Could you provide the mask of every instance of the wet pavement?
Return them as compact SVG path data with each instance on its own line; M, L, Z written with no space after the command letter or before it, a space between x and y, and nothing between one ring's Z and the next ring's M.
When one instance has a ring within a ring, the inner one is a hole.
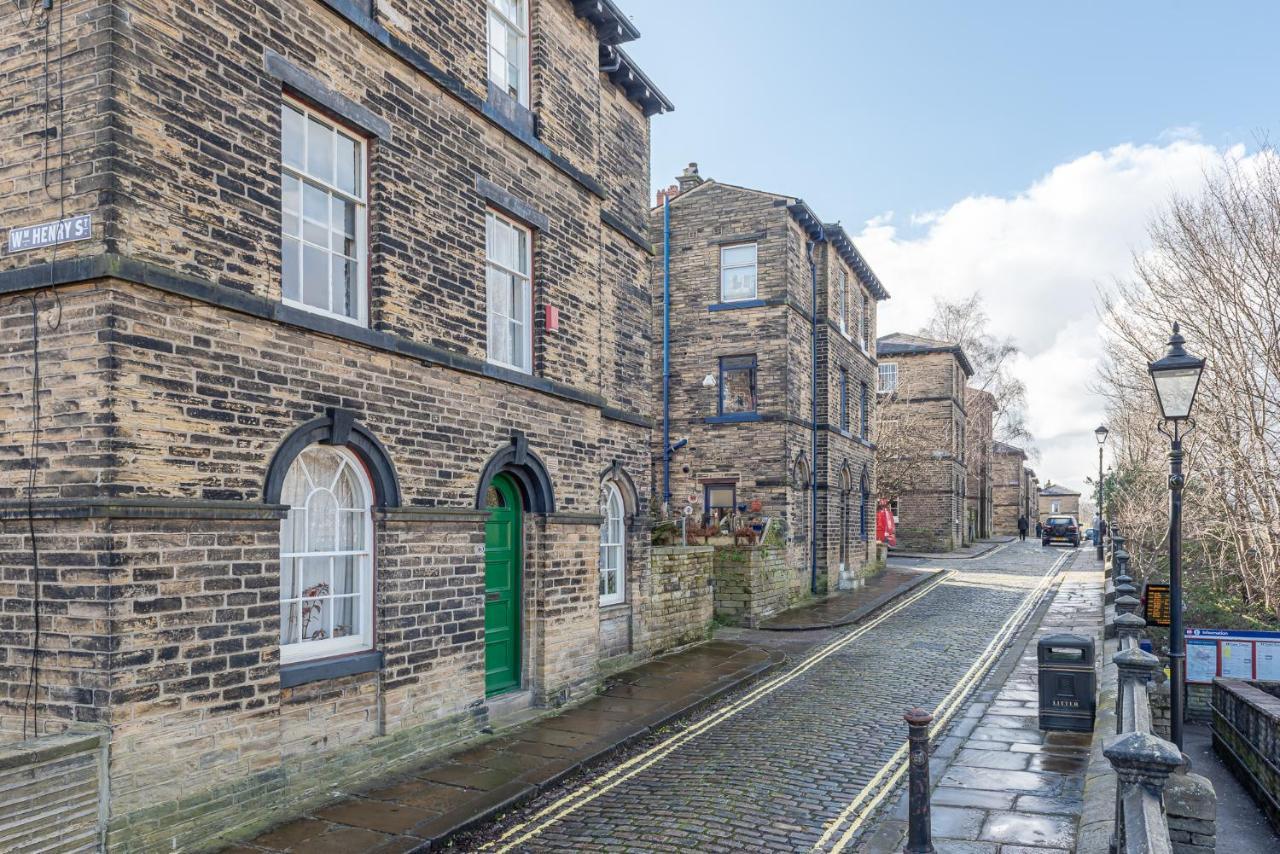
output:
M890 560L898 562L909 561L926 561L933 560L946 561L974 559L992 554L1003 545L1015 541L1016 537L994 537L969 544L961 548L946 552L917 552L895 549L890 551Z
M1022 654L1003 684L994 684L979 694L955 728L935 749L933 767L936 784L931 801L933 842L938 851L968 854L1063 854L1074 850L1092 738L1091 733L1043 732L1038 728L1037 637L1065 632L1093 639L1102 649L1102 570L1090 560L1078 560L1066 574L1052 602L1035 632L1026 632ZM906 818L905 797L881 824L865 849L871 854L902 850Z
M818 603L785 611L762 622L758 628L767 631L802 631L842 627L856 623L897 597L934 577L943 570L933 570L890 567L864 580L854 591L837 593Z
M736 640L787 649L789 664L742 695L736 694L692 723L590 777L542 795L493 826L458 841L461 850L698 852L861 850L885 804L896 791L906 731L901 714L913 705L946 710L947 719L960 715L970 691L978 688L1035 604L1052 593L1051 574L1075 554L1028 544L1010 544L986 558L963 562L854 628L803 632L731 631ZM1053 841L1062 832L1052 799L1078 797L1078 789L1043 775L1058 775L1055 764L1077 758L1039 744L1040 750L1020 752L1017 770L973 768L951 788L985 792L981 784L1017 782L1045 808L1038 819L1010 809L1016 795L988 807L1011 815L986 816L977 831L1013 841L1024 834ZM975 814L945 813L943 821L973 822ZM1001 702L1026 703L1019 696Z

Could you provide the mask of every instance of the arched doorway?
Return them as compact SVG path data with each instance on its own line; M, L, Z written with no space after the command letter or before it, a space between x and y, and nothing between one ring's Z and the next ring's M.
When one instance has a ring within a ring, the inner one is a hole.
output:
M486 697L519 688L521 684L521 578L523 561L522 500L518 485L510 474L502 472L492 477L484 497L484 504L491 514L485 525L485 624L486 658L485 685Z

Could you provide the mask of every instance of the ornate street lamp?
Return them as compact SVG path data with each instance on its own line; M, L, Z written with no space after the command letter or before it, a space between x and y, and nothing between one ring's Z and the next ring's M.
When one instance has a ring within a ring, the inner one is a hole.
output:
M1101 425L1094 431L1097 439L1099 459L1098 502L1098 522L1094 530L1097 560L1104 561L1103 529L1105 524L1104 505L1103 462L1103 446L1108 438L1109 430L1105 425Z
M1183 699L1185 691L1185 642L1182 618L1181 537L1182 492L1185 481L1182 471L1182 438L1189 431L1182 426L1188 421L1206 360L1188 354L1184 348L1185 340L1179 333L1179 326L1175 321L1166 356L1148 365L1164 420L1173 424L1171 434L1162 424L1159 429L1171 439L1169 486L1170 490L1169 561L1171 604L1170 636L1171 690L1171 733L1173 742L1181 751L1183 744Z

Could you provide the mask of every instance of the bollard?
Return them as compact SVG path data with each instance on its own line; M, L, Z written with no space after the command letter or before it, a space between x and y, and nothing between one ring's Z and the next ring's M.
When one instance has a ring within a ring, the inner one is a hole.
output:
M903 716L909 727L909 819L907 844L903 854L934 854L935 849L931 842L929 745L929 725L933 719L932 714L917 706Z

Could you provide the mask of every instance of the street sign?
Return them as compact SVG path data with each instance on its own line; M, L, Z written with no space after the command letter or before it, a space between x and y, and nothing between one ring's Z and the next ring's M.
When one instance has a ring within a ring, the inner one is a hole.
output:
M1211 683L1216 676L1246 680L1280 681L1280 632L1244 630L1187 629L1185 633L1187 644L1187 682L1192 683Z
M92 236L92 214L82 214L58 221L34 225L12 227L8 233L8 252L14 253L87 239Z
M1149 583L1145 585L1144 598L1144 618L1148 626L1168 627L1171 623L1171 600L1170 585L1166 583Z

